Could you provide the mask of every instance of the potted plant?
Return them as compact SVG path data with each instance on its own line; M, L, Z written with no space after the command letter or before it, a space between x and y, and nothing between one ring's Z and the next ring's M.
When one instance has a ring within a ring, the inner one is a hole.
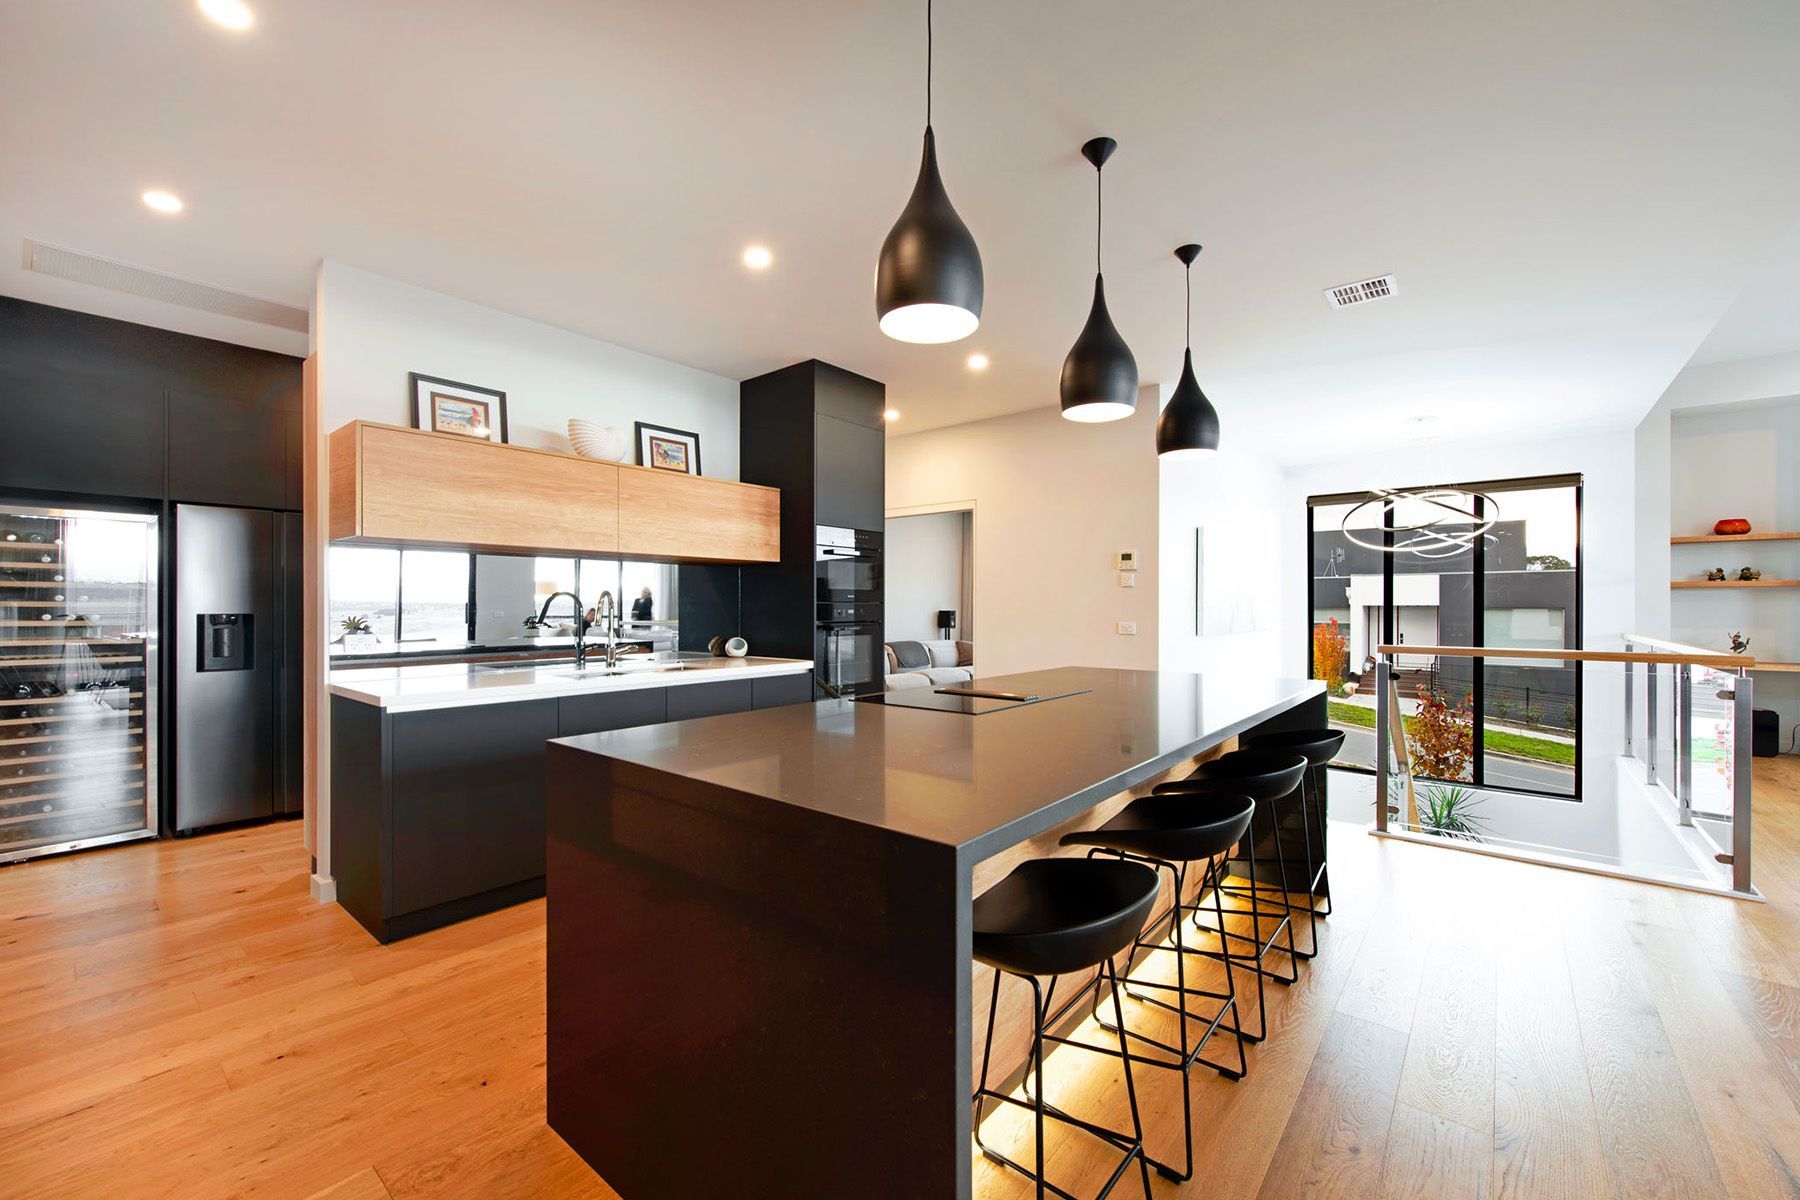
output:
M1486 820L1477 814L1482 802L1473 790L1459 785L1433 783L1422 787L1418 809L1420 826L1424 830L1447 838L1480 842L1485 840Z
M374 648L380 643L368 619L360 615L351 615L342 619L340 626L342 632L338 641L347 650L365 650Z

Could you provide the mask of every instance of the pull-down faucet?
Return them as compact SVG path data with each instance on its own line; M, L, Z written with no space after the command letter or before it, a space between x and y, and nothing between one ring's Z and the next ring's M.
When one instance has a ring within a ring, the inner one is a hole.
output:
M578 596L569 592L557 591L548 596L538 614L537 621L540 626L545 625L550 606L556 598L565 596L571 599L574 607L573 612L574 646L575 656L574 661L577 671L585 666L587 652L584 611Z
M604 590L597 599L596 606L597 621L606 639L604 664L609 671L617 668L619 620L617 605L610 590Z

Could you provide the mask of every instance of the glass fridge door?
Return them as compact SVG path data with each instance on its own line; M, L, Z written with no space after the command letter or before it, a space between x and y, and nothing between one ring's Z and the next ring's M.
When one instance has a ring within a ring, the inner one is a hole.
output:
M157 827L156 772L156 645L158 522L150 515L0 505L0 862L156 835Z

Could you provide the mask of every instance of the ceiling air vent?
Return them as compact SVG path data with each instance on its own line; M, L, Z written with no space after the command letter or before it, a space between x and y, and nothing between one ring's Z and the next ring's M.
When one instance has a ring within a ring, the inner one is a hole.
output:
M1324 294L1333 308L1341 308L1388 298L1397 292L1397 280L1391 274L1326 289Z
M308 311L213 286L30 239L25 241L25 268L42 274L188 308L305 333L309 325Z

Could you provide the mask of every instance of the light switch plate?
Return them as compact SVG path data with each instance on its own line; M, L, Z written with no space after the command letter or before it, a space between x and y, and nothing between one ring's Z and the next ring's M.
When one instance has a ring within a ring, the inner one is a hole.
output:
M1136 571L1119 571L1118 576L1119 587L1127 588L1131 588L1135 587L1136 581Z
M1137 634L1137 626L1136 622L1128 621L1121 621L1117 623L1117 633L1121 635L1134 636Z

